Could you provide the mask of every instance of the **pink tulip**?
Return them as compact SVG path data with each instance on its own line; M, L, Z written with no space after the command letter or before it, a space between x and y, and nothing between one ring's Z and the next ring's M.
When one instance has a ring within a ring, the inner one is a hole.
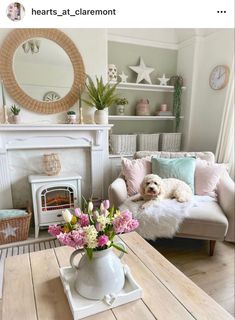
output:
M108 210L110 206L110 204L109 200L105 200L102 202L103 204L104 209Z

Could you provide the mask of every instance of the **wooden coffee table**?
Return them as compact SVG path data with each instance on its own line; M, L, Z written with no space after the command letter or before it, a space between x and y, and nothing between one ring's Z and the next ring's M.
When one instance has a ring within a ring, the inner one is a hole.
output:
M128 252L123 259L123 262L127 263L135 279L143 289L143 298L141 299L95 315L85 318L91 320L148 320L157 319L168 320L201 319L214 320L233 319L233 317L204 292L143 239L137 233L133 232L119 237L125 242L128 247ZM45 250L7 258L5 264L2 315L2 320L63 320L72 319L72 315L63 288L59 275L59 267L69 266L69 259L72 249L67 247L57 247L59 248Z

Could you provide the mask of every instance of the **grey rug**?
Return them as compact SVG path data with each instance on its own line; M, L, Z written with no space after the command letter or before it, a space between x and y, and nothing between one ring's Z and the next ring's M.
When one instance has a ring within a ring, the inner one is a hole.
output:
M30 243L31 242L24 244L20 245L20 244L15 245L17 244L12 243L12 246L8 246L1 248L0 249L0 300L2 297L3 275L4 273L4 263L6 258L10 256L18 255L26 253L34 252L38 251L57 247L61 246L61 245L57 239L51 239L49 240L39 240L35 242L35 240Z

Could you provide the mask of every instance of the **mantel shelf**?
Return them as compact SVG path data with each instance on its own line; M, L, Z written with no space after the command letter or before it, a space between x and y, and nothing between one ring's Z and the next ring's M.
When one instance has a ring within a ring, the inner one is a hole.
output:
M128 90L134 90L151 91L158 92L156 91L163 92L174 92L174 86L169 86L152 84L134 83L120 83L117 85L117 89ZM182 87L183 90L187 89L185 88L187 87Z
M110 124L106 125L88 124L0 124L0 132L3 131L90 131L109 130L114 125Z
M143 121L144 120L158 121L163 120L175 120L175 116L118 116L112 115L114 116L109 116L109 120L113 121L117 120L116 121L122 120L120 121L127 120L132 120L136 121L141 120ZM183 119L182 115L180 118Z

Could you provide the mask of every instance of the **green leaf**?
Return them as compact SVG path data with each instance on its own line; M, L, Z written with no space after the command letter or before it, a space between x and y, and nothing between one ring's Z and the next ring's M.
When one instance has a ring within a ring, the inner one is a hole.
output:
M110 216L113 216L114 212L115 209L113 205L112 206L109 211L110 212Z
M127 251L123 249L124 248L118 245L113 242L111 245L112 246L120 251L124 252L125 253L129 253Z
M86 83L86 87L88 95L90 100L84 99L83 100L85 103L91 106L95 106L98 110L102 110L114 104L116 99L118 95L114 93L118 84L118 83L112 85L108 82L109 83L104 84L103 79L102 77L98 78L96 75L96 78L95 83L89 75L87 75L88 83Z

